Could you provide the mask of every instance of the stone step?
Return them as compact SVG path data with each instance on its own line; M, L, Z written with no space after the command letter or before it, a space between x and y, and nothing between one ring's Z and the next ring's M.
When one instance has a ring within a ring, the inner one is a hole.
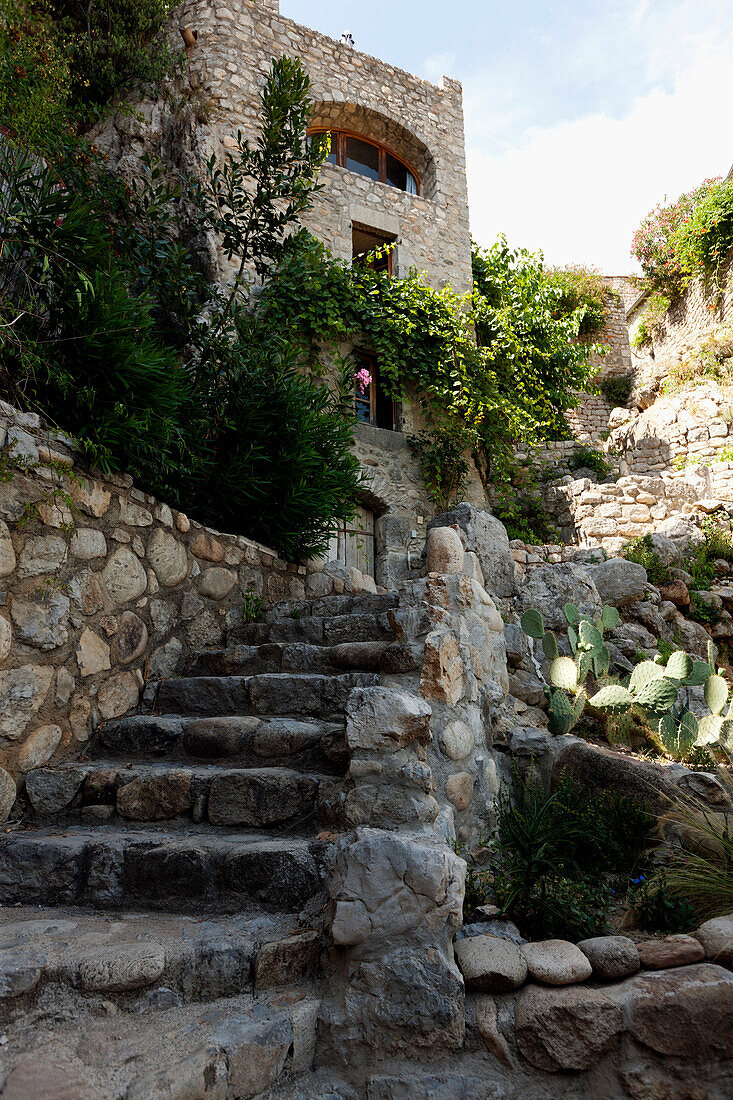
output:
M305 643L283 642L271 642L260 645L237 645L226 648L206 651L196 657L186 671L189 676L213 676L252 675L266 673L311 673L331 675L349 671L383 672L393 674L414 671L418 666L416 655L409 644L381 640L348 642L332 646L318 646Z
M313 674L270 673L251 676L204 676L175 678L159 682L153 696L152 709L158 713L208 717L246 715L288 715L330 718L343 713L350 691L355 687L374 686L380 683L379 674L352 672L328 676Z
M259 767L265 764L286 764L291 767L304 768L316 765L318 769L342 774L347 768L349 759L345 744L343 722L333 723L320 720L301 721L291 717L226 716L214 718L187 718L175 716L136 715L108 722L95 733L87 747L87 755L93 759L122 757L126 762L141 757L147 759L163 758L185 762L205 760L235 762L239 765Z
M283 601L270 608L263 616L264 621L271 622L286 618L299 619L310 617L326 618L331 616L364 614L377 615L395 608L399 605L399 595L396 591L383 594L372 594L368 593L358 594L329 595L310 599Z
M17 1013L25 1014L49 984L68 987L90 996L103 995L119 1003L128 1011L145 1011L161 1005L170 1006L257 991L311 978L317 970L323 935L317 928L300 927L290 916L262 914L226 916L210 919L160 913L97 913L57 907L44 909L16 906L0 910L0 1023L4 1025Z
M351 642L383 641L395 641L395 631L388 611L378 613L357 612L328 616L309 615L298 618L287 617L246 624L229 632L229 641L253 645L265 644L269 642L281 642L302 643L320 646L333 646Z
M124 765L113 760L94 763L73 763L32 770L26 778L26 794L36 818L43 822L62 814L64 820L75 820L90 824L106 823L119 818L130 821L147 822L185 819L220 826L241 826L271 830L312 828L318 821L321 804L333 803L337 780L322 775L306 774L288 768L266 767L243 769L201 765L196 766L155 762Z
M3 1054L3 1100L137 1100L190 1100L197 1097L252 1099L263 1095L280 1095L294 1087L289 1082L310 1070L314 1061L319 1000L301 986L288 997L273 992L256 1000L250 994L230 997L202 1005L181 1005L155 1011L109 1013L113 1007L106 996L87 1006L80 994L67 993L63 1001L43 1004L5 1031Z
M296 913L322 892L322 861L325 843L312 837L273 838L239 830L230 832L202 825L180 828L125 824L121 826L107 825L24 828L4 834L0 846L0 899L2 903L87 905L99 908L160 909L172 912L190 911L194 906L205 912L241 911L248 905Z

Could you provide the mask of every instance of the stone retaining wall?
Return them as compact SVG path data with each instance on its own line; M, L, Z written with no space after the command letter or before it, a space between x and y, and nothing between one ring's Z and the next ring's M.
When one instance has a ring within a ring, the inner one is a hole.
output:
M689 471L667 472L655 477L640 475L623 476L613 483L594 483L589 478L569 479L547 485L544 495L545 505L561 526L563 541L582 546L600 546L610 553L617 553L628 540L653 532L664 521L678 515L694 515L714 510L720 503L713 495L713 480L707 467L696 467ZM541 560L570 560L572 547L568 548L567 557L563 558L563 547L544 548L544 554L559 553L560 557L548 557ZM530 552L538 557L539 548L533 547ZM519 557L520 564L527 564Z
M241 623L245 601L260 598L265 604L374 587L372 579L333 563L306 567L283 562L273 550L242 537L212 531L133 487L130 477L91 474L82 466L72 441L61 433L42 431L37 415L23 414L0 402L0 470L0 575L3 581L0 622L0 765L16 776L80 748L97 724L135 708L147 677L170 677L181 670L192 653L223 643L228 629Z
M609 438L609 446L618 453L622 471L626 474L657 474L670 467L706 463L715 471L721 466L719 473L728 473L729 461L721 462L723 449L733 447L733 388L712 382L703 385L691 386L677 394L660 398L640 414L629 414L629 418L613 429Z
M637 349L632 349L633 367L636 379L637 396L642 404L648 404L672 365L694 351L718 329L733 326L733 285L729 284L724 291L706 291L701 279L695 279L685 292L666 314L662 325L654 334L652 341ZM647 299L642 299L632 306L627 318L629 336L632 341L644 316ZM726 274L729 280L733 265L730 261Z

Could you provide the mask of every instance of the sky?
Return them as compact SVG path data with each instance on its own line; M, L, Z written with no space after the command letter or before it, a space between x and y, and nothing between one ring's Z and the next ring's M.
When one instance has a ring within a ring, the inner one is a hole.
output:
M629 251L634 230L647 212L659 202L670 201L708 177L726 175L733 162L732 70L733 66L733 0L451 0L360 0L279 0L282 14L336 38L349 29L358 48L436 83L444 73L463 83L471 230L479 245L488 245L502 232L512 245L542 251L548 264L587 263L613 275L639 270Z

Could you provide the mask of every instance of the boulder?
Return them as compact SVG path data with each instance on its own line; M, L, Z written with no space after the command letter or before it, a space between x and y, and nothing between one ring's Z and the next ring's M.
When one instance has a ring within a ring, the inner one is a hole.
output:
M90 629L86 627L81 635L77 646L76 655L77 662L81 676L86 677L110 669L110 647Z
M68 620L70 605L68 597L54 591L50 596L40 595L36 598L25 599L14 598L11 608L11 615L16 628L18 640L36 648L46 651L58 648L68 641Z
M459 813L465 811L471 803L473 796L473 777L467 772L458 772L448 778L445 783L445 795Z
M564 631L568 628L563 612L563 606L568 602L574 603L582 613L594 616L600 613L602 601L588 568L570 562L540 566L530 570L515 602L515 609L519 615L530 608L540 610L547 629Z
M695 934L703 946L710 961L733 968L733 913L727 915L710 919L702 924Z
M428 533L432 528L457 526L462 530L465 549L477 555L483 577L483 585L488 593L502 597L512 596L516 590L516 574L514 561L506 530L501 522L489 512L477 509L464 501L450 511L437 516L428 526Z
M145 622L134 612L126 610L119 617L118 629L114 643L114 649L116 660L123 664L127 664L140 657L145 651L148 640L148 632Z
M454 761L465 759L471 752L474 746L474 735L470 728L462 721L455 719L447 724L441 732L438 739L440 748L444 755Z
M0 823L5 822L8 818L16 798L16 784L12 777L4 768L0 767Z
M446 946L461 923L466 864L443 844L423 836L413 836L370 829L358 829L356 841L343 840L334 848L328 888L335 904L332 928L333 941L339 945L384 945L401 939L410 933L410 944L439 941Z
M411 693L391 688L374 686L354 689L350 693L346 709L346 742L350 750L394 752L416 740L424 744L430 741L429 719L432 713L431 707L424 699Z
M107 545L105 537L101 531L91 528L78 528L72 535L70 547L72 555L84 561L105 557L107 553Z
M113 604L120 605L138 599L147 590L147 575L137 556L124 547L120 547L112 556L107 563L102 573L105 589Z
M674 557L678 558L685 555L692 547L702 544L705 540L703 532L691 519L683 515L677 514L660 522L657 526L656 534L663 536L668 539L674 544L675 550Z
M614 1046L624 1029L623 1017L620 1009L609 997L597 990L582 986L554 989L531 986L522 991L517 1000L515 1014L515 1036L520 1053L534 1067L545 1072L575 1072L588 1069L594 1065Z
M465 552L460 538L457 532L450 526L437 526L428 530L427 541L427 571L443 574L458 574L463 572L464 556Z
M690 602L690 594L688 589L684 582L679 579L674 579L670 583L659 586L659 593L662 599L670 602L679 608L685 608L689 606Z
M16 565L16 558L9 529L4 520L0 520L0 577L5 577L12 573Z
M499 1029L498 1022L497 1006L493 996L484 994L477 997L475 1001L476 1022L477 1028L488 1050L500 1061L507 1066L511 1066L511 1057L507 1043Z
M606 981L616 981L637 972L640 967L639 951L633 941L623 936L600 936L581 941L577 945L591 963L594 978Z
M188 570L188 560L185 546L169 532L157 527L153 533L148 544L147 554L158 581L164 587L172 587L182 582L186 577Z
M47 724L36 728L24 742L18 756L18 768L23 772L28 772L45 764L53 755L62 740L62 730L57 724Z
M520 947L506 940L490 935L478 935L457 940L454 946L456 959L465 979L467 988L478 992L501 993L520 988L527 979L527 964Z
M33 715L37 712L46 696L54 674L52 667L25 665L19 668L0 671L0 737L15 741L21 736Z
M27 540L21 554L18 569L18 577L22 578L55 573L64 561L67 553L67 544L65 539L58 536L34 536Z
M638 1041L660 1054L678 1059L691 1059L703 1063L733 1057L733 973L714 964L702 963L697 965L641 974L630 980L628 1008L631 1032Z
M574 944L567 941L552 939L552 940L525 943L521 949L526 961L529 974L538 981L557 986L568 985L584 981L592 975L592 965L584 953Z
M592 790L611 790L630 799L656 817L668 809L676 787L663 767L596 746L581 742L574 742L561 750L554 764L552 774L552 785L555 786L565 777Z
M602 603L619 607L643 598L647 577L646 571L642 565L620 558L611 558L606 561L586 567L595 585Z
M12 644L12 627L8 618L0 615L0 661L4 661L8 656L10 652Z
M162 975L165 965L165 953L163 947L155 943L141 943L127 945L119 944L112 948L103 949L78 963L77 982L82 990L98 992L121 992L135 989L152 984Z
M705 950L700 940L688 935L671 935L661 940L651 940L638 944L638 953L642 967L653 970L659 970L688 965L700 962L705 958Z

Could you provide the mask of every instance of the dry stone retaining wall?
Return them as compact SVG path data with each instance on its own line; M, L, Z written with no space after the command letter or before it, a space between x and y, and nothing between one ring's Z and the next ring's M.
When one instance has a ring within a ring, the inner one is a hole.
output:
M717 330L733 326L733 285L729 285L722 291L706 291L702 279L696 278L666 314L662 326L655 332L652 342L632 351L637 394L642 403L648 404L672 365L694 351ZM630 310L627 318L630 336L632 340L644 316L646 299L640 299ZM730 262L721 280L724 284L733 267Z
M335 564L304 566L284 562L273 550L245 538L212 531L135 488L127 476L102 477L83 470L70 438L41 430L36 415L22 414L0 403L0 439L5 477L0 484L0 575L3 585L0 610L0 765L16 777L57 757L79 750L97 724L135 708L146 678L170 677L182 669L190 655L224 641L227 630L240 624L248 592L268 605L291 598L306 598L374 587L372 580Z

